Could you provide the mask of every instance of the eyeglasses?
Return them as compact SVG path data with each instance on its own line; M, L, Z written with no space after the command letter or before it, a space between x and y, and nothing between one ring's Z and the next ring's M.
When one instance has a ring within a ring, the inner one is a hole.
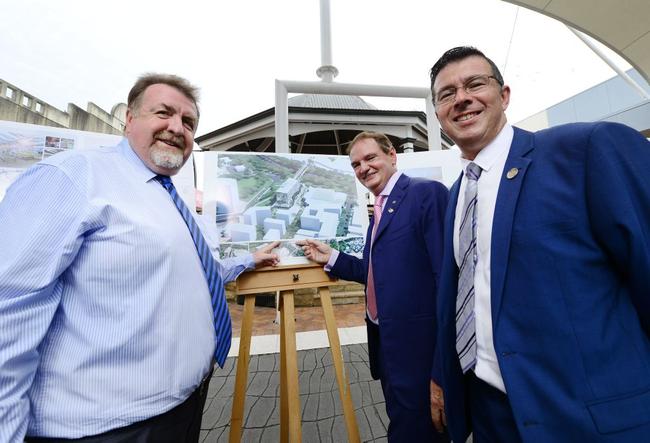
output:
M487 75L478 75L469 79L462 85L462 89L469 95L473 95L478 93L485 89L489 83L489 79L494 79L500 84L495 76ZM434 103L436 106L445 105L453 102L455 99L459 88L455 87L448 87L438 92L434 98Z

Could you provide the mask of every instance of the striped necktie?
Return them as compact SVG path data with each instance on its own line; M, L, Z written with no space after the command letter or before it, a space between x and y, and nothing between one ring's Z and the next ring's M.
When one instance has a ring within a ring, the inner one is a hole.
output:
M458 289L456 303L456 348L463 373L475 366L476 362L476 332L474 308L474 287L475 267L477 260L476 233L477 217L477 182L482 170L479 166L470 161L465 172L466 182L465 195L459 234L459 243L460 259Z
M218 270L216 262L204 237L190 211L181 198L169 176L158 175L154 178L168 191L173 201L188 227L204 269L211 297L216 338L215 359L219 366L223 367L230 349L232 334L230 317L225 295L223 282Z

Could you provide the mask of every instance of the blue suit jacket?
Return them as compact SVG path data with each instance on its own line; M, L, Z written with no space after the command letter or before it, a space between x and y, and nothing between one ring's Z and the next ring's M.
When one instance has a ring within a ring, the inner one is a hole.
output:
M650 143L636 131L617 123L570 124L534 133L516 129L497 195L491 246L491 294L494 343L499 365L522 440L544 442L645 441L650 437L650 165ZM452 188L445 226L445 252L439 297L439 346L434 377L444 388L449 429L453 441L464 441L470 430L466 420L464 383L455 349L455 305L458 271L454 258L452 232L460 179ZM505 173L515 167L519 174L509 180Z
M374 377L379 376L378 359L385 370L380 376L389 378L397 400L406 407L414 409L428 407L428 390L436 336L436 298L442 255L442 222L448 201L448 190L443 184L434 181L411 178L403 174L398 180L386 202L373 245L373 269L380 327L378 341L371 324L368 335L371 369ZM345 254L341 253L330 273L344 279L366 284L373 220L371 220L362 260Z

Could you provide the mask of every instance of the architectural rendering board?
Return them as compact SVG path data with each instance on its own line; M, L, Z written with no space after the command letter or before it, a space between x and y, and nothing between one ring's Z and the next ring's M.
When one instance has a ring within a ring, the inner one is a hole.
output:
M282 240L282 245L279 252L284 263L295 261L303 253L293 244L296 239L312 238L333 243L340 249L360 256L368 224L365 190L357 182L347 157L299 154L274 154L211 152L204 155L205 171L203 214L215 221L219 231L222 257L231 257L251 251L274 240Z
M429 179L439 181L449 188L458 178L462 169L460 161L460 153L458 149L430 151L412 153L398 154L397 166L400 171L411 177L420 177Z
M4 121L0 121L0 201L4 198L7 188L23 171L45 158L70 149L84 149L116 146L120 141L122 136L37 125ZM173 180L179 193L191 208L195 207L194 170L192 159L190 158Z

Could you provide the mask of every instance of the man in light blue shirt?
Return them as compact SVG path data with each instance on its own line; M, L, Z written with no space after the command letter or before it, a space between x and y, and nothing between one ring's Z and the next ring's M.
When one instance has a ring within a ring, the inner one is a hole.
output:
M187 226L166 190L153 178L158 175L174 176L190 155L198 121L197 90L184 79L169 75L149 74L139 78L129 95L125 137L119 146L62 153L45 160L29 169L10 188L0 206L0 441L51 441L88 437L82 441L196 441L215 347L215 335L211 297L201 261ZM218 267L224 281L233 280L241 272L256 265L275 265L278 259L270 246L245 259ZM210 227L197 220L208 241Z

